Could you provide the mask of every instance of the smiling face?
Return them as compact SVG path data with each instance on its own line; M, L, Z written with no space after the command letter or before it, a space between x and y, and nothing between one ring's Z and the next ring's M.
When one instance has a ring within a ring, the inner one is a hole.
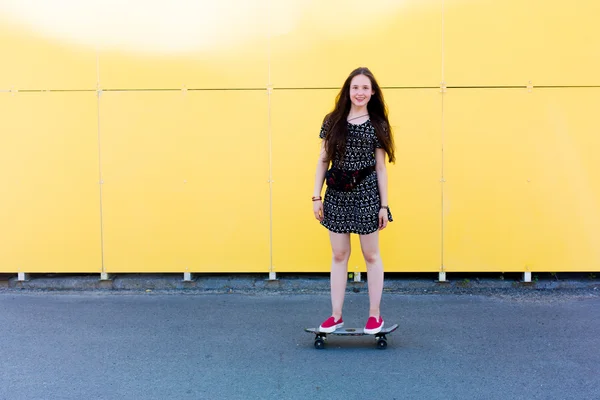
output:
M353 105L357 107L362 107L366 106L374 92L372 88L372 84L370 80L367 76L360 74L362 75L357 75L351 80L350 85L350 99Z

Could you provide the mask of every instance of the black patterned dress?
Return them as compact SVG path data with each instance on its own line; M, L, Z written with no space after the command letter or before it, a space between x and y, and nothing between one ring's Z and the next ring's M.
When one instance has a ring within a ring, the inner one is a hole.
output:
M324 216L321 224L331 231L337 233L353 233L364 235L377 231L379 227L379 213L381 205L376 171L373 171L351 191L347 192L337 190L327 187L324 198L323 208ZM352 124L348 122L348 136L346 142L346 151L344 159L340 160L339 154L333 161L332 166L346 170L357 170L376 165L375 149L383 147L376 135L374 126L368 120L361 124ZM327 128L325 122L321 128L319 137L324 140ZM393 221L391 213L388 209L388 220Z

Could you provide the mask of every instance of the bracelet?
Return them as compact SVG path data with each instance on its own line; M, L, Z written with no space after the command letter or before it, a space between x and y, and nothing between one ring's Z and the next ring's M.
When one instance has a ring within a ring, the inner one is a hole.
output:
M312 201L319 201L323 199L319 196L320 197L317 197L313 196L312 199Z
M380 209L384 209L389 210L389 206L381 206Z

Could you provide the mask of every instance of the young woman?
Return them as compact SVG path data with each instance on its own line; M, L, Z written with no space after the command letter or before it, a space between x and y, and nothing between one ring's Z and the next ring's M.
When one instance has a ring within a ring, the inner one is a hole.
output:
M359 234L362 253L366 263L370 306L369 317L365 326L365 333L376 334L383 328L384 322L379 311L383 288L383 265L379 250L379 231L385 228L392 218L388 203L388 182L385 161L386 154L390 163L395 161L393 137L382 92L369 68L357 68L349 75L336 99L334 110L325 117L319 135L323 139L316 171L313 199L313 209L316 219L329 230L332 251L331 282L332 315L320 325L321 332L332 332L343 326L342 311L346 288L348 264L350 253L350 233ZM320 197L324 181L327 185L324 200Z

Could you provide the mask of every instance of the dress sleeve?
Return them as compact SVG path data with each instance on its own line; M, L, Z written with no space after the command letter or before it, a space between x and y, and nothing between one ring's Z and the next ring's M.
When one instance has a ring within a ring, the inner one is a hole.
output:
M376 134L375 137L375 147L378 148L383 148L383 146L378 136ZM389 134L389 130L387 126L388 125L384 125L384 136L388 136Z
M319 138L324 139L328 130L329 126L328 120L325 120L322 125L320 131Z

